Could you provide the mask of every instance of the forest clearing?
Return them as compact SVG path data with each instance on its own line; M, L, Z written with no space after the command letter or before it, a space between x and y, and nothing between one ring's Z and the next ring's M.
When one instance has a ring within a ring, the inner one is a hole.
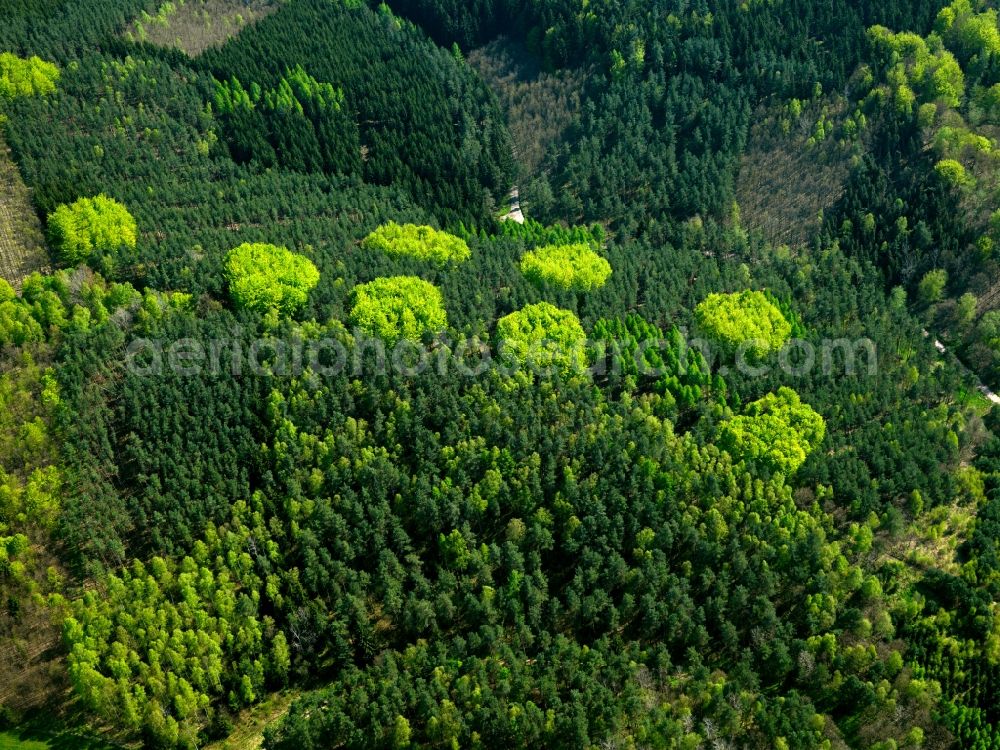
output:
M210 47L220 46L248 26L278 9L278 0L166 0L153 15L145 12L126 29L126 38L181 50L191 57L195 57Z
M0 136L0 276L11 284L15 289L19 289L24 278L31 273L44 270L49 262L40 223L30 201L30 195L12 158L9 148Z

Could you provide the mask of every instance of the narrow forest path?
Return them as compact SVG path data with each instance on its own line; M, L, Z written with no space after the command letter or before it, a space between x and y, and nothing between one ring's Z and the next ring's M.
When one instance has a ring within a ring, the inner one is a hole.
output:
M956 359L962 367L971 373L976 377L977 388L988 400L994 404L1000 404L1000 397L981 381L978 376L956 357ZM939 340L935 338L933 343L937 351L944 356L948 351L947 347ZM930 336L929 332L924 329L923 334L926 338Z
M526 222L520 206L519 197L519 188L515 185L508 196L509 200L509 208L508 213L503 216L500 220L510 220L520 224Z

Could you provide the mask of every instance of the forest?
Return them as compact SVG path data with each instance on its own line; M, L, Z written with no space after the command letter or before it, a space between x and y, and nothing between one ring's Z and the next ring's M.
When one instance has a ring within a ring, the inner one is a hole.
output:
M1000 169L1000 19L989 0L681 1L259 0L4 0L0 9L0 232L0 409L0 748L309 749L317 748L1000 749L1000 409Z

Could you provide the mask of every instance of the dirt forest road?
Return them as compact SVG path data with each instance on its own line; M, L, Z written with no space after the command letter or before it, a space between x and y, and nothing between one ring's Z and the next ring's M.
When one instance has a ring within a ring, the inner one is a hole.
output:
M509 210L507 214L502 217L502 220L509 220L521 224L525 223L525 218L520 207L519 196L519 188L514 186L509 195Z
M992 404L1000 404L1000 396L994 392L977 378L977 388ZM938 352L943 355L947 353L947 348L942 342L935 338L934 345ZM926 338L931 335L926 330L922 332Z

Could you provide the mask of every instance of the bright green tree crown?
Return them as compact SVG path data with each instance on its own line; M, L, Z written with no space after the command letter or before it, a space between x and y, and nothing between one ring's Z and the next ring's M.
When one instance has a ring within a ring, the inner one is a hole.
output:
M12 100L16 98L49 94L55 91L60 72L56 65L36 57L22 59L10 53L0 53L0 100Z
M103 254L124 248L135 249L137 242L137 223L124 205L101 194L92 198L82 198L71 204L59 206L48 218L48 228L50 240L64 262L75 264Z
M566 245L547 245L525 253L521 261L521 271L532 283L543 287L547 285L563 290L590 291L599 288L604 285L612 272L609 262L595 251L588 242Z
M496 339L503 353L513 354L519 362L538 369L548 369L554 367L565 373L586 370L587 362L585 347L586 335L576 315L571 311L558 308L546 301L527 306L502 318L497 322Z
M414 276L381 277L354 288L351 322L369 334L390 342L406 339L417 341L427 334L439 333L447 328L447 316L440 290L429 282Z
M263 312L275 308L286 314L293 312L305 304L309 293L318 283L320 276L318 269L309 259L286 248L262 243L246 243L230 251L226 259L225 273L233 299L241 307Z
M771 393L748 405L745 414L733 417L723 423L720 436L720 445L735 458L747 460L765 466L774 471L790 474L797 470L810 454L822 441L825 435L825 422L822 416L801 400L796 391L782 386L776 393Z
M731 294L711 294L695 308L695 319L700 331L720 345L729 353L733 352L744 346L746 353L758 358L778 350L785 344L791 334L792 327L778 308L763 292L746 290Z
M472 255L466 242L457 236L426 226L390 222L381 226L367 236L362 242L362 247L369 250L377 250L394 257L410 257L443 265L447 263L458 263L466 260Z

